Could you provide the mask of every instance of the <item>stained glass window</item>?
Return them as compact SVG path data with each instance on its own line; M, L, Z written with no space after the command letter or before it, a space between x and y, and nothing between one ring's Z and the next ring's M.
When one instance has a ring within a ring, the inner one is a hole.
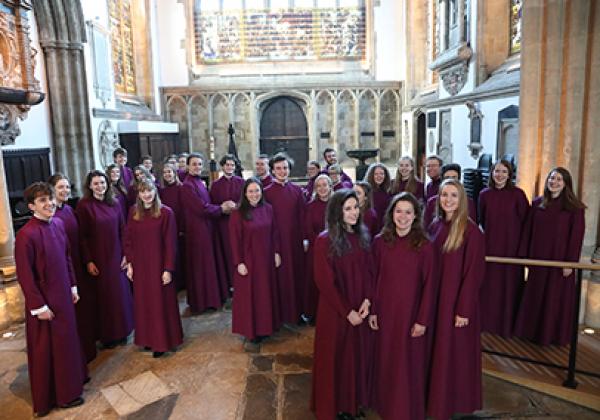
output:
M361 60L365 58L366 38L366 14L364 2L357 0L327 0L309 1L269 0L270 9L265 9L265 3L257 0L245 0L243 9L225 9L224 4L216 10L213 6L218 0L211 2L194 0L195 60L197 64L211 64L249 61L314 60L327 59L350 60Z
M133 35L132 10L130 0L108 0L109 17L111 36L113 69L115 89L118 94L137 95L135 61Z
M510 53L513 54L517 53L521 51L521 34L522 12L522 0L511 0L510 5Z

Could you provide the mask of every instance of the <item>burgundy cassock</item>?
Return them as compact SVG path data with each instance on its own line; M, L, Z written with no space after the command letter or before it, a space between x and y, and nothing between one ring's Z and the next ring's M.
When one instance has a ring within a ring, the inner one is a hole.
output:
M40 220L34 217L17 233L15 244L15 256L18 280L25 297L28 366L34 413L42 413L57 405L65 405L82 395L84 381L87 376L85 362L77 332L77 324L71 288L77 285L69 254L69 247L61 219L53 219L48 222ZM51 321L40 320L29 311L43 308L45 304L53 311L55 318Z
M427 356L427 340L432 335L439 282L438 261L439 257L438 252L432 243L427 241L418 249L412 249L407 237L397 238L393 243L386 243L381 235L375 238L373 249L377 287L371 312L377 315L379 329L375 334L373 405L384 420L425 419L425 402L427 372L430 361ZM423 336L415 338L411 337L411 328L416 323L425 326L426 330Z
M177 169L177 176L181 182L185 182L184 181L187 175L187 170L185 169Z
M67 204L63 204L63 206L56 208L55 218L62 220L67 238L69 242L71 259L77 283L80 299L75 307L77 320L78 332L86 362L92 361L96 356L97 350L96 346L97 334L97 324L95 319L95 315L97 310L97 301L96 282L90 278L81 260L78 222L72 208Z
M279 239L272 207L266 203L251 209L251 220L245 220L239 211L235 210L232 214L230 220L229 232L232 246L232 262L235 268L233 279L234 283L235 297L232 304L232 332L242 335L248 339L272 335L280 327L279 314L279 302L274 253L279 252ZM249 273L244 277L237 272L237 267L241 263L245 263Z
M424 194L424 183L418 180L414 180L415 186L415 191L411 193L419 200L419 201L422 205L425 201ZM397 193L395 194L406 191L406 186L407 188L408 181L401 180L399 184L399 189Z
M353 185L353 181L352 181L351 177L342 170L340 174L340 180L343 182L350 183L348 184ZM329 175L329 169L330 165L327 165L324 170L323 170L319 173L322 174Z
M177 227L177 257L176 267L174 275L175 277L174 281L178 290L185 288L185 236L184 238L185 225L183 205L181 198L182 185L175 182L163 186L159 191L161 202L170 208L173 212L175 216Z
M216 260L216 251L214 247L214 236L213 221L220 217L222 213L221 207L211 203L209 193L200 177L188 174L182 187L181 198L184 205L184 210L186 247L186 279L187 299L192 313L200 313L209 308L220 308L228 295L227 279L218 275Z
M346 188L347 189L352 189L353 185L351 181L349 181L341 180L340 182L336 184L332 187L333 191L338 191L338 190Z
M123 192L119 191L115 188L113 188L114 198L118 203L120 209L124 220L127 220L128 212L129 209L127 197Z
M281 265L277 271L280 298L279 305L281 313L281 321L285 323L297 323L304 309L305 274L304 265L303 234L303 224L305 208L304 196L300 187L290 182L286 182L284 186L277 182L274 182L264 190L265 199L272 205L276 221L276 228L280 235Z
M315 319L317 314L318 298L319 300L318 290L314 278L313 268L314 258L314 244L317 237L325 228L325 224L326 210L328 202L316 197L306 205L306 209L304 223L304 237L309 243L308 251L305 254L306 270L305 309L305 314Z
M232 258L229 231L229 224L230 216L226 214L222 214L218 219L216 225L216 231L215 244L218 256L218 263L219 275L225 277L227 281L228 291L232 284L234 270ZM229 177L223 176L211 183L210 194L211 202L216 205L220 205L227 200L233 200L236 204L240 202L244 182L243 178L236 176Z
M96 282L97 288L97 321L99 325L99 338L105 344L125 338L130 334L133 328L133 314L131 290L126 274L121 268L122 254L121 234L125 224L118 204L110 205L90 197L80 199L76 209L76 213L79 221L82 261L86 267L88 262L94 262L99 271L99 276L90 276L91 280Z
M121 176L124 184L126 188L129 186L134 178L134 175L132 169L126 166L121 166Z
M312 401L311 406L318 420L328 420L335 419L338 412L345 412L356 416L359 406L369 406L369 392L368 381L371 358L369 352L370 345L369 341L370 331L366 320L358 326L352 326L346 317L353 309L357 311L365 298L372 300L373 281L371 271L372 259L368 250L361 248L356 234L346 234L351 249L340 257L331 255L329 232L322 232L315 241L314 275L320 294L314 344L314 360L312 378Z
M177 227L173 211L169 207L162 205L160 211L160 217L153 217L149 210L145 210L143 218L137 222L134 218L135 206L131 209L125 232L124 247L128 262L132 263L133 273L134 305L135 315L135 344L144 347L150 347L153 351L164 352L174 349L183 342L183 335L178 305L176 285L173 281L164 286L162 282L162 275L166 270L174 274L176 263L176 249Z
M436 216L435 214L437 202L438 195L435 195L428 200L424 210L423 219L424 228L428 228L434 220ZM471 220L475 222L477 221L477 217L476 206L473 200L469 197L467 197L468 207L468 215Z
M447 253L441 251L450 231L450 223L438 219L430 226L429 231L436 247L441 253L439 266L441 275L433 344L432 362L430 366L429 389L427 408L427 414L437 420L448 419L454 413L470 413L482 407L482 383L479 302L481 284L485 276L485 242L484 235L473 221L469 220L462 245L456 250ZM459 328L454 326L456 314L469 319L468 326Z
M543 345L555 344L560 345L567 345L571 339L574 305L576 297L574 273L567 277L562 276L562 268L530 267L515 325L514 334ZM527 257L535 259L579 262L585 228L584 209L563 210L560 200L552 200L546 208L541 208L542 197L538 197L533 202L526 224L526 231L523 243L523 251Z
M517 187L498 189L492 187L484 189L479 196L479 217L480 223L485 232L486 246L486 255L502 257L518 257L520 243L526 217L528 213L529 203L523 191ZM522 266L492 263L486 263L486 279L482 286L481 297L481 312L482 330L501 335L507 338L511 336L518 307L520 294L524 285L523 280L524 271Z
M260 179L261 182L264 190L268 185L269 187L273 181L273 179L271 175L269 174L268 173L265 177L261 178Z
M136 203L138 193L137 189L137 185L135 183L133 184L132 184L127 187L126 203L128 209Z
M363 222L368 229L372 239L378 234L380 230L378 218L376 210L374 208L370 208L363 212Z
M376 213L378 222L378 229L382 229L384 222L384 216L391 199L390 194L386 191L379 188L374 188L372 194L373 203L373 207Z
M440 184L441 186L442 179L443 178L439 177L438 178L430 180L427 184L425 190L425 195L424 199L427 203L428 202L430 198L438 195Z
M307 182L306 186L302 188L305 198L306 202L309 202L312 198L314 187L314 183L316 179L316 175L315 177L310 178Z

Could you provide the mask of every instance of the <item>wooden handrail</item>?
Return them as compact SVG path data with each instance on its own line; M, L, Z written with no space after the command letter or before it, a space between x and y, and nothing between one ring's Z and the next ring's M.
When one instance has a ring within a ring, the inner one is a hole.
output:
M486 262L522 265L527 266L540 266L545 267L568 268L595 271L600 270L600 264L562 261L541 260L520 258L509 258L505 257L485 256Z

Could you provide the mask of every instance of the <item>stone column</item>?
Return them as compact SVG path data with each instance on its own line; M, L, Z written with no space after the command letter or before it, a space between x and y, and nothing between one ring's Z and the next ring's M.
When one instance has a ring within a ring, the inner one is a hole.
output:
M7 268L14 267L15 264L13 252L14 248L14 239L13 226L9 201L7 184L6 183L5 172L2 149L0 147L0 268Z
M530 197L541 194L547 174L554 166L563 166L570 170L573 177L575 191L587 206L583 258L588 261L599 240L598 235L600 208L600 135L600 74L596 69L600 68L600 4L593 0L570 1L566 0L528 0L523 7L523 37L521 59L521 82L519 170L519 184ZM600 328L600 284L590 281L583 306L585 313L585 323Z
M195 98L192 95L184 97L186 105L187 132L188 152L194 152L193 139L192 109L193 103L193 98Z

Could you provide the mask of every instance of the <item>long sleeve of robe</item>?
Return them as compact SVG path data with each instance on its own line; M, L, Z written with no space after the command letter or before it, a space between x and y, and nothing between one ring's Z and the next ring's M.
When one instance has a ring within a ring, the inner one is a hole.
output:
M307 205L304 220L304 238L309 242L308 251L305 253L306 269L305 310L305 315L315 318L317 314L317 310L319 295L318 289L315 283L313 270L315 241L318 236L325 228L325 222L327 203L317 197Z

